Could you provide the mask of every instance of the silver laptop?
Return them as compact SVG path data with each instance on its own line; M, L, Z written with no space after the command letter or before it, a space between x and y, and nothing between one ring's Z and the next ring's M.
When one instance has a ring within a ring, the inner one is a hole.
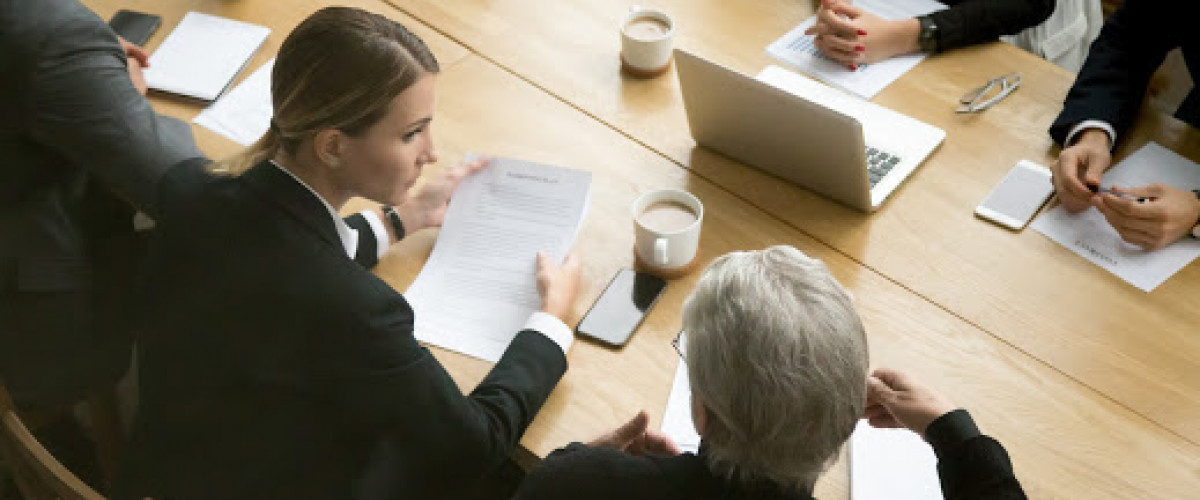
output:
M691 133L698 144L805 187L857 209L870 212L878 208L945 138L945 131L776 66L770 66L755 79L677 48L674 55Z

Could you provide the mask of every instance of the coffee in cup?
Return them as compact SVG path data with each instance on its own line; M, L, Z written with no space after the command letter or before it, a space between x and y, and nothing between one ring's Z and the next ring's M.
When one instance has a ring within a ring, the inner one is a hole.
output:
M703 215L703 204L693 195L680 189L660 189L642 194L630 207L635 227L635 254L640 268L652 273L671 277L687 272L697 254Z
M672 52L672 43L674 32L674 23L666 13L657 9L634 6L624 19L620 27L622 44L621 59L624 70L634 76L645 77L656 76L663 73L668 69Z

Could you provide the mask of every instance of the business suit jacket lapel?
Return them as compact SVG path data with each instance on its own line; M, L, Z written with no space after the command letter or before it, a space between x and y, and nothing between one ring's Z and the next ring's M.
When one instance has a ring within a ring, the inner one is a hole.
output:
M341 254L345 254L335 227L324 204L307 188L269 161L264 161L242 174L241 178L251 188L265 198L280 206L286 213L314 232L322 239L337 248Z

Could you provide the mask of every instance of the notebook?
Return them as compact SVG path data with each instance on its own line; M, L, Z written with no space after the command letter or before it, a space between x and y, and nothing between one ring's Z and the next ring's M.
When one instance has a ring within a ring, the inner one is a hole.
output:
M150 67L144 72L148 88L209 101L214 100L221 95L266 39L270 31L265 27L196 12L189 12L166 38L150 58Z

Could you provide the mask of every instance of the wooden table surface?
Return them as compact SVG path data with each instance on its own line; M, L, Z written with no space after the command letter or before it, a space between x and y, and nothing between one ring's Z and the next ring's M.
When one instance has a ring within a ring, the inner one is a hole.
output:
M976 326L1161 425L1193 445L1200 444L1200 333L1200 267L1190 266L1151 293L1142 292L1032 230L1015 233L973 217L973 209L1016 162L1024 158L1049 166L1058 153L1046 132L1074 78L1072 74L1015 47L997 43L960 50L928 59L884 90L873 101L944 129L948 138L876 214L863 214L700 147L690 137L675 72L647 80L633 79L620 73L618 25L633 1L583 0L551 3L516 0L386 0L524 80L740 198ZM639 0L638 4L659 7L674 17L678 26L674 44L752 76L773 61L763 49L812 13L809 1ZM1200 161L1200 132L1160 113L1145 112L1118 152L1118 159L1151 140ZM1023 86L1007 99L979 115L954 114L958 97L991 77L1021 71Z
M420 34L442 62L434 133L444 165L471 151L586 169L594 173L593 204L576 246L585 259L583 295L574 311L581 316L617 269L632 265L632 225L626 208L641 191L677 186L695 193L708 207L699 256L703 263L729 251L790 244L823 261L854 295L870 337L872 365L902 368L920 376L970 410L985 431L1004 443L1031 498L1184 498L1194 493L1200 472L1200 450L1190 433L1197 429L1195 337L1183 326L1200 313L1182 298L1197 281L1192 267L1147 296L1031 232L1012 234L971 218L970 209L1019 157L1048 162L1045 128L1058 108L1038 111L1032 102L1061 99L1070 77L1002 45L969 50L967 60L954 64L949 56L928 61L881 94L877 101L948 130L947 142L879 214L864 216L691 145L673 74L649 81L624 80L616 71L615 23L626 7L601 1L542 2L399 2L403 12L376 0L339 2L388 15ZM521 442L538 457L571 441L586 440L644 410L659 424L678 358L669 343L679 328L679 308L699 273L676 279L629 345L617 351L578 339L569 356L570 369ZM760 48L804 17L792 2L695 2L657 3L679 17L681 26L699 26L702 19L721 18L720 28L682 37L681 44L749 73L767 64ZM84 0L104 18L123 7L164 15L164 25L146 46L152 50L189 9L270 26L273 33L239 80L272 57L289 30L325 2L311 0L287 2L200 0ZM961 124L948 123L939 113L962 91L946 96L907 80L944 71L947 88L1002 73L1009 64L1025 71L1026 85L1000 106ZM431 250L437 231L428 230L410 236L383 259L376 272L399 290L407 288ZM434 347L435 353L465 390L476 385L491 364ZM1137 132L1174 148L1195 139L1194 132L1165 117L1149 115ZM846 460L842 460L817 483L819 498L849 498ZM240 147L203 127L193 126L203 151L220 158ZM202 105L156 95L151 99L161 112L190 121ZM959 136L986 136L997 138L977 144L987 154L970 153ZM1085 322L1070 324L1088 303L1096 310ZM1015 125L1000 126L1000 115L1015 116L1022 111ZM573 52L596 59L588 65L566 55ZM587 39L604 28L612 40ZM369 203L356 199L346 210L358 210ZM1030 280L1040 288L1020 294ZM1060 280L1083 289L1072 294Z

